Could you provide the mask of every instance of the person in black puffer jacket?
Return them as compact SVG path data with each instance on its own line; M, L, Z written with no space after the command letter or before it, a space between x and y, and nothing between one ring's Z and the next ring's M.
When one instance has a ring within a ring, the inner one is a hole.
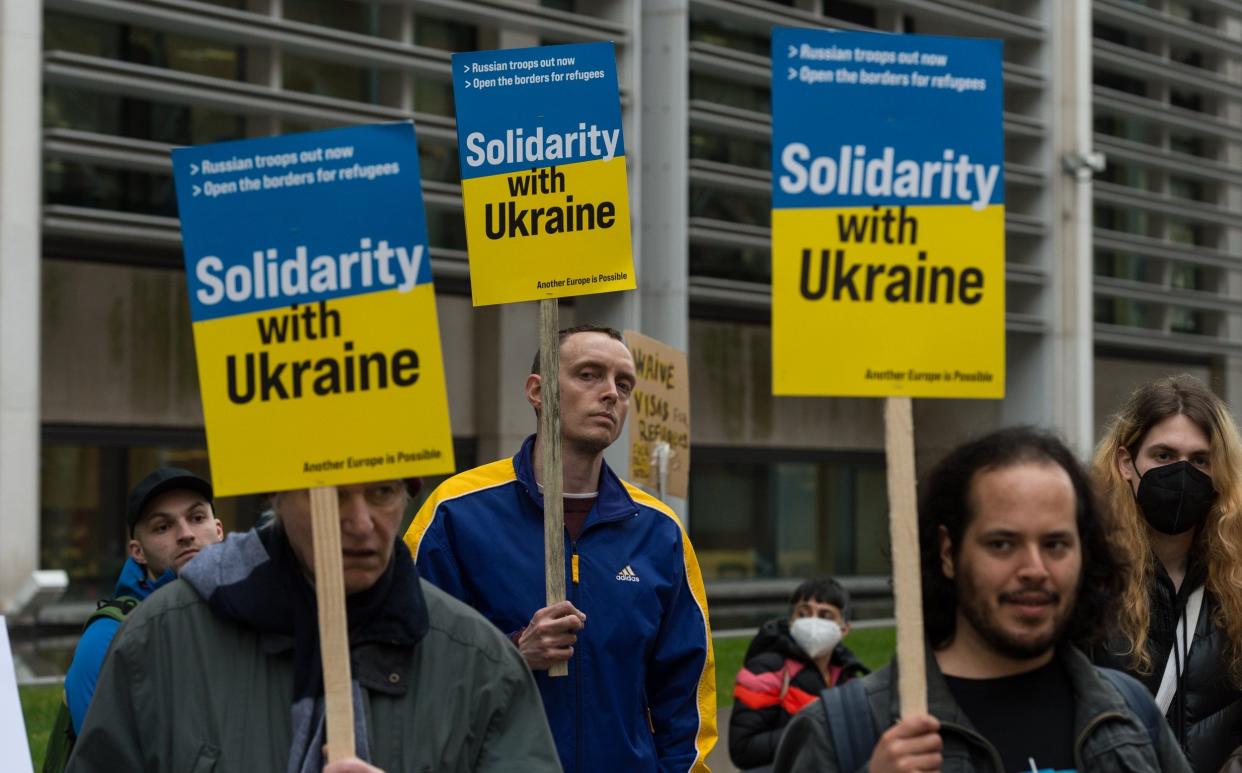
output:
M1160 379L1139 388L1114 418L1097 451L1093 473L1115 522L1110 531L1130 570L1120 601L1120 629L1107 646L1093 650L1095 663L1126 671L1140 680L1154 694L1195 773L1216 773L1242 739L1242 552L1242 447L1234 421L1224 403L1196 378L1186 375Z
M764 623L748 648L742 669L737 676L734 691L735 700L729 724L729 754L734 765L742 769L764 769L771 764L784 729L794 714L819 698L820 691L870 672L840 640L849 630L849 595L838 582L828 577L805 581L792 593L790 617L777 618Z

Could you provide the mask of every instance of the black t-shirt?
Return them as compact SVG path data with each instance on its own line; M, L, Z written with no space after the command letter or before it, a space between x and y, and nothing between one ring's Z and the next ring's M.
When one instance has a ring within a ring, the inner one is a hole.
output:
M1072 686L1068 674L1059 659L1054 658L1050 663L1035 670L1012 676L992 679L970 679L944 676L953 697L974 726L1000 753L1005 769L1008 773L1031 773L1033 762L1035 771L1074 771L1074 711Z

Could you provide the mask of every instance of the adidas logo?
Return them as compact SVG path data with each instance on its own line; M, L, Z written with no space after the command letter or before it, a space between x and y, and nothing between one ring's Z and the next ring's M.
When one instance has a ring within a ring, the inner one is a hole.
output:
M617 581L636 582L640 582L640 579L629 565L626 565L616 576Z

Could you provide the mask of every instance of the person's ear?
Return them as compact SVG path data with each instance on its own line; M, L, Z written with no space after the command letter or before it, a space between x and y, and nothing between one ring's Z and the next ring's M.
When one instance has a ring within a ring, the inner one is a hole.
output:
M1134 479L1138 474L1134 466L1134 461L1128 449L1123 446L1119 446L1117 453L1117 463L1119 472L1123 478L1129 483L1133 483Z
M531 374L527 376L525 384L525 394L528 401L534 410L537 412L541 409L541 377L537 374Z
M842 632L842 638L848 635L851 629L851 625L847 622L846 623L842 623L840 627Z
M938 528L940 547L941 569L943 575L949 579L954 579L955 575L955 568L952 553L952 542L946 528L942 525Z
M137 563L145 567L147 563L141 543L136 539L130 539L127 546L129 557Z
M224 534L222 523L220 519L216 518L212 520L214 520L216 531L217 537L217 541L222 541Z

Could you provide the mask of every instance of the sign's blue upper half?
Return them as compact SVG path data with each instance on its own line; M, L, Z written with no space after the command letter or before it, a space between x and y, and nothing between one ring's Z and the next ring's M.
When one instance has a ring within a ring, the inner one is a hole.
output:
M406 289L432 281L416 139L412 123L347 128L183 148L171 151L181 225L192 318L195 322L395 288Z
M776 28L772 34L773 208L845 207L871 205L969 205L979 208L1003 202L1003 117L1002 48L999 40L783 28Z
M461 174L465 180L587 160L624 156L624 147L614 46L609 41L452 54L452 64Z

